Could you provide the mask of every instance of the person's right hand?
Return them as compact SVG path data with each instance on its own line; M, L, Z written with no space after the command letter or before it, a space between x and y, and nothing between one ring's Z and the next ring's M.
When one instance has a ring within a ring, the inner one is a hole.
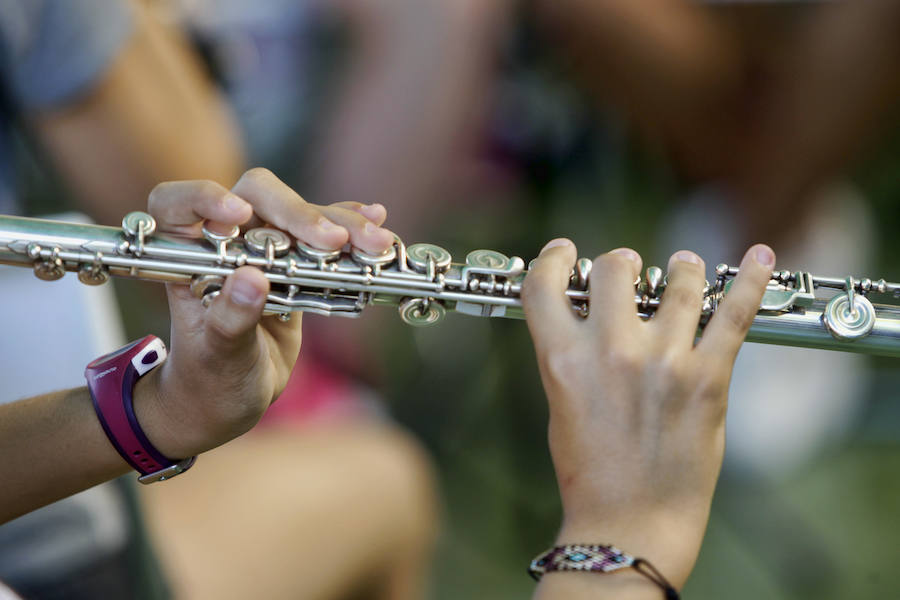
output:
M186 285L167 285L172 324L170 354L165 364L137 382L136 390L138 419L153 444L168 458L184 458L208 450L244 433L255 424L284 387L298 355L301 339L301 319L299 313L286 323L273 316L261 317L270 283L261 270L244 265L226 279L220 295L205 309ZM210 181L185 181L159 184L150 195L149 212L156 218L159 231L200 237L204 221L214 230L229 231L233 226L254 227L268 223L319 249L338 249L348 243L374 255L385 251L393 244L394 234L380 227L387 215L383 206L346 202L325 206L310 205L266 169L249 170L230 191Z
M704 262L694 253L682 250L671 257L668 268L668 283L655 317L643 322L636 312L634 282L641 269L641 258L631 249L617 249L595 259L591 275L590 315L585 319L577 317L564 293L577 252L569 240L555 240L547 245L526 278L522 298L550 408L549 441L564 509L564 523L557 543L612 544L625 552L650 560L677 588L684 584L699 552L723 455L727 393L734 360L755 315L776 259L768 246L754 245L746 254L735 282L695 345L704 283ZM604 577L592 573L547 577L558 585L634 585L634 577Z

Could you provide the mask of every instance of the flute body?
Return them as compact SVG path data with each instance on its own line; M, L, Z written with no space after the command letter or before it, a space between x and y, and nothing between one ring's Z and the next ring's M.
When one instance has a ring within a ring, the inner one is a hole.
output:
M227 236L204 230L204 240L156 233L156 223L148 213L128 213L120 228L0 215L0 263L33 268L39 279L54 280L73 270L84 284L97 285L106 282L110 275L190 285L193 292L207 304L218 294L227 276L242 265L260 268L271 283L264 313L287 319L295 311L357 318L367 305L396 305L404 322L418 327L440 321L448 310L476 316L522 318L521 289L528 272L524 260L487 249L468 253L464 263L452 263L450 252L431 244L405 245L399 238L383 255L369 255L357 249L327 251L311 248L275 228L254 228L241 235L237 227ZM748 336L747 341L900 357L900 302L900 284L868 279L818 277L805 272L774 271ZM635 284L635 308L643 318L651 318L665 291L665 278L660 268L650 266ZM589 259L577 260L566 294L575 312L585 317L590 310ZM738 269L719 264L715 282L704 289L701 329L727 294ZM880 297L888 302L874 304L868 297Z

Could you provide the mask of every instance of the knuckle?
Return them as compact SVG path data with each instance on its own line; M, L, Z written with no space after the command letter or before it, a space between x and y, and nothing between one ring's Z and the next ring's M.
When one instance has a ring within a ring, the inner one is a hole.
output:
M624 344L615 344L607 349L602 358L605 366L613 372L622 374L628 377L634 377L639 375L643 369L645 361L641 353Z
M237 319L230 318L225 312L215 311L215 305L210 313L207 323L207 330L210 335L221 341L228 341L236 339L243 333L244 327ZM223 301L220 297L219 302Z
M675 389L682 390L689 386L692 382L692 372L682 352L670 350L658 355L653 362L651 369L653 373L653 377L659 381L664 382L666 386Z
M242 176L240 180L255 183L264 183L272 180L275 176L273 172L265 167L255 167L248 169Z
M195 183L195 196L206 199L211 199L217 204L222 205L227 191L221 185L209 180L202 180Z
M174 182L162 182L155 185L150 192L148 198L148 209L151 214L161 209L169 192Z
M563 385L578 378L584 367L584 355L575 343L568 342L564 344L551 344L541 357L540 362L543 372L549 383L556 385Z
M725 310L723 315L726 319L726 323L735 331L743 335L748 330L756 315L756 310L741 304L734 304Z
M697 383L697 390L702 397L712 400L716 400L720 399L727 394L729 385L729 378L717 372L708 375L699 379Z
M683 309L699 307L701 300L701 290L680 286L671 286L664 291L663 298L663 302Z

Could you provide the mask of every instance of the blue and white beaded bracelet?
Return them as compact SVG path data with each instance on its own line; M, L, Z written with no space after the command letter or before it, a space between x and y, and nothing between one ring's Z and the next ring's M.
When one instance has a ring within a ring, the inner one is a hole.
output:
M534 558L529 565L528 572L538 582L545 573L556 571L581 571L605 573L624 568L632 568L652 581L664 591L666 600L679 600L678 592L651 563L643 559L634 557L610 545L569 544L551 548Z

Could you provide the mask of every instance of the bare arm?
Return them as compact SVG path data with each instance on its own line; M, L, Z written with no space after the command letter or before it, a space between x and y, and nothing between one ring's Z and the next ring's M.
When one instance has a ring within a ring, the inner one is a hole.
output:
M450 2L395 0L374 3L366 0L344 0L340 6L350 15L356 45L350 67L327 133L321 172L317 181L317 195L329 202L351 200L382 203L391 211L394 227L401 236L410 234L416 224L432 218L440 199L439 177L454 163L485 110L483 90L488 83L495 56L498 35L508 18L509 0L462 0Z
M101 223L116 225L127 211L143 209L145 198L158 181L179 179L209 179L229 186L239 177L243 167L242 147L236 127L223 100L207 77L192 50L176 30L163 24L155 13L137 0L121 0L131 2L134 21L132 36L93 90L72 105L25 115L27 121L88 213Z
M825 5L807 25L795 46L795 52L783 69L755 136L744 139L748 151L737 172L737 182L748 201L744 204L753 235L765 232L780 223L786 225L793 220L771 219L772 214L783 214L786 208L796 206L802 209L806 198L820 185L847 168L878 132L896 122L895 106L900 95L900 37L896 34L900 23L900 3L895 0L857 1Z
M776 259L770 248L760 245L751 248L744 257L738 280L707 326L700 341L695 344L704 280L704 261L689 251L678 252L669 260L668 285L659 310L651 321L640 321L634 306L634 281L641 268L640 257L633 250L619 249L596 258L591 275L591 311L588 319L577 318L564 294L576 255L572 243L562 239L559 244L545 248L526 280L523 301L549 406L549 444L564 510L562 528L556 544L611 544L629 554L649 560L677 590L683 586L698 556L724 451L724 431L728 386L735 357L755 314ZM586 573L547 573L539 586L534 598L610 598L659 599L662 595L660 588L635 571L628 569L608 574Z
M639 2L628 0L537 0L535 4L554 48L558 48L563 59L586 88L630 117L646 137L656 143L665 145L668 152L679 165L695 177L716 177L728 169L729 154L719 151L725 139L730 136L740 119L737 109L742 91L741 52L733 36L712 17L706 8L688 0L647 0Z
M218 299L206 310L185 285L167 285L172 323L169 359L138 382L134 391L135 414L149 440L163 455L174 458L189 457L225 443L250 429L284 388L301 346L300 316L288 322L261 316L269 282L258 268L242 267L229 276ZM108 441L96 417L89 394L84 388L45 395L0 406L0 476L5 492L0 498L0 523L127 471L127 467ZM349 242L372 253L384 252L392 243L394 235L379 226L386 216L383 208L357 204L311 206L266 170L249 170L230 191L210 181L192 181L161 184L151 193L149 211L156 217L160 230L198 236L204 220L212 221L210 227L229 229L232 225L271 223L316 247L334 250Z
M129 468L106 438L94 411L91 400L86 387L50 394L0 406L0 454L5 457L0 466L0 473L5 489L0 507L0 524L44 505L125 473Z

